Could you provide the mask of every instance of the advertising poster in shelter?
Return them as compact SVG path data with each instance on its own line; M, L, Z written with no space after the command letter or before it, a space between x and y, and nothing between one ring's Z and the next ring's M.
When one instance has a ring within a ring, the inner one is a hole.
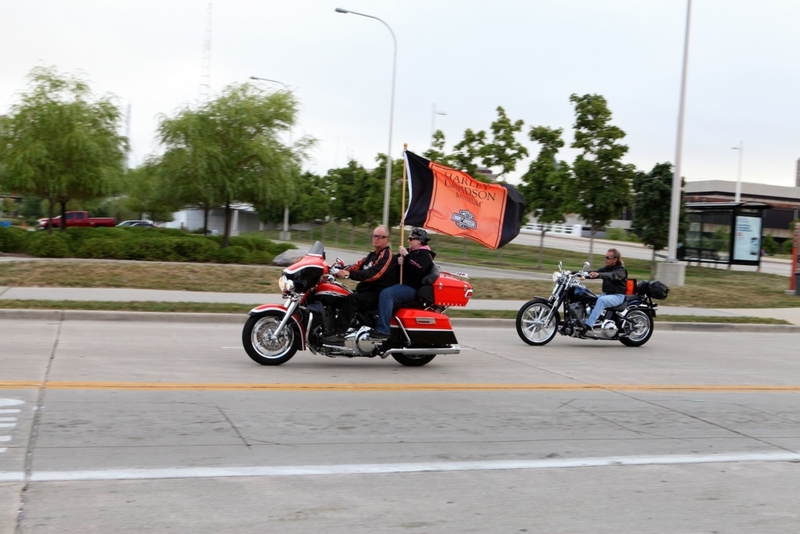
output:
M762 222L760 217L736 216L735 227L735 234L733 256L733 261L758 261L760 256L761 244L761 224Z

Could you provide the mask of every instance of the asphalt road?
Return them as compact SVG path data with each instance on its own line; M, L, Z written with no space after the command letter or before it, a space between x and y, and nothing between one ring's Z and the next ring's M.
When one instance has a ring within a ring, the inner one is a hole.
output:
M303 352L281 367L260 367L249 360L240 346L240 324L33 319L0 319L0 533L215 532L550 532L793 532L800 526L800 379L796 335L657 331L646 346L633 350L615 342L594 342L557 338L546 347L527 347L510 328L456 328L463 354L439 357L424 368L404 368L392 360L330 359Z

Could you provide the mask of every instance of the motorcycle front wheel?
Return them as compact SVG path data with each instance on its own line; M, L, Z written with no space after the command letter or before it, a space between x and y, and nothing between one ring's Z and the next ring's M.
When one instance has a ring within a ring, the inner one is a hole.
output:
M625 345L631 347L638 347L644 345L650 338L653 332L653 322L652 318L649 314L642 310L637 309L628 313L626 317L627 324L625 337L620 337L620 342Z
M530 345L539 346L545 345L553 339L558 329L559 319L557 311L555 311L549 321L545 325L545 322L552 309L550 302L542 298L536 298L529 301L522 306L517 314L516 323L516 329L519 336L523 341Z
M249 317L243 329L242 336L242 341L245 351L252 360L262 365L280 365L291 359L298 349L300 340L294 327L290 322L278 336L272 337L283 318L284 313L277 310L271 310L261 315Z

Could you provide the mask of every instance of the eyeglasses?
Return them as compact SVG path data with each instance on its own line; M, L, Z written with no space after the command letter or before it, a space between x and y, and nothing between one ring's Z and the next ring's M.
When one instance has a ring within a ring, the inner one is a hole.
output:
M388 238L388 236L386 235L381 235L373 234L372 237L374 239L381 239Z
M612 260L617 258L613 256L605 256L605 260Z

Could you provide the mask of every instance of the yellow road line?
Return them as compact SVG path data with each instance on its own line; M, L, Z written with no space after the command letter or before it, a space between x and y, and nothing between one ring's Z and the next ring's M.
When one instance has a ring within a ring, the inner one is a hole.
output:
M47 382L43 387L51 389L92 390L147 390L162 391L166 390L193 391L373 391L381 392L402 391L640 391L685 392L800 392L800 385L728 385L676 384L672 385L652 384L513 384L491 383L413 383L407 384L385 383L282 383L272 384L250 383L164 383L142 382ZM0 381L0 389L16 389L37 388L42 386L42 382L26 381Z

